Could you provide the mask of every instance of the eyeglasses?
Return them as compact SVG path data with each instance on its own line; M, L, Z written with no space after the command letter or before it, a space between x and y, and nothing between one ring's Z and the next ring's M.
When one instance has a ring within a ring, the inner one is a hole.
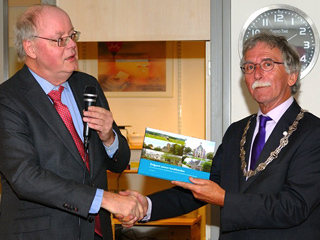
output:
M250 74L254 72L256 68L256 65L259 65L262 70L268 72L272 70L274 68L275 64L285 64L282 62L278 62L271 59L266 59L264 60L263 60L259 63L255 63L249 62L245 63L240 67L243 73L246 74Z
M38 36L34 36L34 37L43 39L52 41L57 42L57 43L59 47L63 47L67 45L69 43L70 39L71 39L76 42L79 40L81 32L77 31L75 31L69 36L67 36L56 39L51 39L43 37Z

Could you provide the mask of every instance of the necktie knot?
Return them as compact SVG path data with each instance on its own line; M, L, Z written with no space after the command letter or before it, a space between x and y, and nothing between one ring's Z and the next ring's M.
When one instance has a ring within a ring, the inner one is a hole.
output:
M266 116L260 115L260 122L259 126L265 128L266 126L266 122L272 120L270 117Z
M61 102L61 96L62 92L64 89L64 87L63 86L59 86L59 89L57 90L51 90L48 94L48 95L54 103L57 102Z

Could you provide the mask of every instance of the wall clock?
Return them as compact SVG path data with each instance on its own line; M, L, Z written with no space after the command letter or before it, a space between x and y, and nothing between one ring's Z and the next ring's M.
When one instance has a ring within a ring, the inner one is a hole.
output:
M313 68L317 60L319 52L319 36L315 25L312 21L309 16L299 9L289 5L280 4L278 5L274 5L268 6L257 11L249 17L240 33L239 46L240 55L242 55L242 45L245 40L258 33L263 32L270 32L277 35L281 35L285 36L291 45L295 46L300 56L301 68L301 79L305 77Z

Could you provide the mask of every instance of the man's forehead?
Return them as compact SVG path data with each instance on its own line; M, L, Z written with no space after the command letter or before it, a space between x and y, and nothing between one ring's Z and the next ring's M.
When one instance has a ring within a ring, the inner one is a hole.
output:
M68 33L73 30L73 27L71 21L69 17L65 12L58 8L56 8L50 7L52 8L43 9L43 11L39 15L37 19L37 30L53 35L61 35L66 33L67 32Z
M280 49L276 47L268 45L268 44L263 42L259 42L254 46L246 51L245 55L245 59L249 57L257 57L264 58L281 57L282 55Z

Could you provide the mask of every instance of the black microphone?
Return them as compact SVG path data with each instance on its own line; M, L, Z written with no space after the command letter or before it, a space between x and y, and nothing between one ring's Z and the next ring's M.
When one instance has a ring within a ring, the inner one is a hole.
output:
M85 89L83 96L85 105L85 111L88 111L88 109L90 106L94 106L96 105L97 97L96 88L93 86L86 86ZM90 134L90 129L87 122L84 122L83 137L84 135L84 146L86 152L88 150Z

